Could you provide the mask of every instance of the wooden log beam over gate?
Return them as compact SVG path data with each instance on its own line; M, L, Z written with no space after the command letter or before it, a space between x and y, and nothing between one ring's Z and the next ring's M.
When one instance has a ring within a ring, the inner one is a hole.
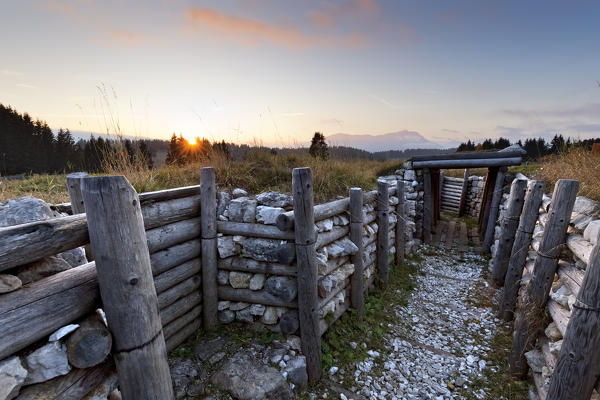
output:
M140 203L136 192L123 176L84 178L81 188L87 216L91 246L96 259L97 276L104 309L114 340L114 356L123 399L162 399L169 400L174 398L169 368L167 361L167 351L162 329L157 296L155 290Z

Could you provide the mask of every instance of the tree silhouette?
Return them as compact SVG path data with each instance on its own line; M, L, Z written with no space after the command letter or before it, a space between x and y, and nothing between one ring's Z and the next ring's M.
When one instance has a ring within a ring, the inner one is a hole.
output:
M314 136L313 136L309 150L309 154L313 157L320 158L324 160L328 159L329 155L328 146L326 142L323 134L319 132L315 132Z

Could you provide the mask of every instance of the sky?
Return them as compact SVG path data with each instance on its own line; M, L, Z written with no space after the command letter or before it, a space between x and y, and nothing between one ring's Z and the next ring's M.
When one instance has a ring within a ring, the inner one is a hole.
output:
M69 1L21 0L0 3L0 102L48 122L53 129L68 128L73 131L111 133L166 139L173 133L216 140L292 147L309 141L313 133L381 134L405 130L416 131L430 140L445 144L503 136L515 140L560 133L577 139L600 136L600 1L442 1L358 0L334 1L242 0L196 1L160 0L149 1L81 0Z

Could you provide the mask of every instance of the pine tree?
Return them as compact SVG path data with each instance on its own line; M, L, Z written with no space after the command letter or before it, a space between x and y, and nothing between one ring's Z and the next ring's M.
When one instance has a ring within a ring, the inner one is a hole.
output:
M319 158L325 160L329 157L328 146L326 142L323 134L319 132L315 132L315 133L311 141L311 145L309 149L309 153L312 157Z

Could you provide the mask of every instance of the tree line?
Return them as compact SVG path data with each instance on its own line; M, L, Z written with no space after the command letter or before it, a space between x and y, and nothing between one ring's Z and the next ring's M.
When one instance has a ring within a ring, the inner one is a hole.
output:
M591 150L593 143L600 143L600 138L596 138L580 140L571 139L570 137L566 138L561 134L557 134L548 142L543 138L529 138L524 141L520 140L515 143L521 146L526 152L526 158L530 160L535 160L548 155L555 155L568 150L574 147L580 147ZM495 140L487 139L478 143L473 142L469 140L460 144L457 149L457 152L472 151L486 151L501 150L511 145L511 142L507 139L501 137Z

